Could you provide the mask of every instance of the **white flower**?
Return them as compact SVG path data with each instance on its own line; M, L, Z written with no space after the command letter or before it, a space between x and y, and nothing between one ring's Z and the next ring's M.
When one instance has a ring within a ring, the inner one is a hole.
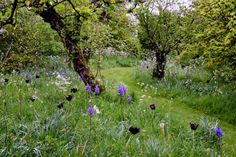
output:
M163 129L164 129L165 125L165 123L161 122L160 124L160 128Z
M32 99L37 99L38 98L35 94L34 96L33 94Z
M93 106L95 113L100 114L101 113L97 106L95 104L94 107Z

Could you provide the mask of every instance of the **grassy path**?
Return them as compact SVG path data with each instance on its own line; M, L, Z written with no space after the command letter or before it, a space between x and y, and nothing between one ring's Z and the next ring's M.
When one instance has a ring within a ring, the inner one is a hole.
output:
M111 68L113 69L108 69L103 71L103 74L108 80L113 81L125 83L130 91L135 91L136 95L139 97L144 94L152 97L148 99L144 102L149 104L154 103L155 103L159 106L160 105L165 108L166 111L174 118L181 121L187 128L189 123L189 122L193 121L198 122L200 117L204 116L205 117L216 120L219 122L224 132L224 149L231 154L236 154L236 126L231 125L227 123L216 119L216 118L205 115L199 111L190 108L185 104L171 100L161 97L153 97L153 94L150 92L146 93L142 93L142 92L139 86L137 86L137 81L133 79L134 71L133 73L134 68Z

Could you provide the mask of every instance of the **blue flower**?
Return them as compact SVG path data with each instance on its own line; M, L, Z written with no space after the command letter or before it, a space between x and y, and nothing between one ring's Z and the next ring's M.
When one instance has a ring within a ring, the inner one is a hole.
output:
M127 90L125 86L123 85L119 86L119 87L117 91L120 96L125 95L127 92Z
M57 61L55 61L56 68L57 67L59 66L59 62Z
M82 82L83 80L79 75L79 81Z
M25 71L24 73L26 78L30 81L32 80L32 76L30 72L29 71Z
M61 76L65 76L66 75L66 71L60 70L59 72Z
M88 115L91 117L94 115L94 108L91 106L89 106L87 110Z
M98 95L100 94L100 89L98 85L96 85L95 90L95 94Z
M132 101L132 97L128 97L127 100L129 103Z
M215 130L215 133L218 137L222 137L223 136L223 132L221 128L217 127Z
M4 30L2 29L0 29L0 34L3 34L4 32Z
M91 91L91 87L88 83L85 88L86 88L86 91L90 93Z

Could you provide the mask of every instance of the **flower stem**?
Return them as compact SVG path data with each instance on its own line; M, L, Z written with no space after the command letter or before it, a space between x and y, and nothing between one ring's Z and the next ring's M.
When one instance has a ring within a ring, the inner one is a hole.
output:
M8 145L7 147L8 143L7 145L8 137L8 133L7 120L7 107L6 102L4 103L5 109L5 117L4 115L5 119L5 146L7 149Z
M91 133L91 129L92 125L91 127L92 123L91 116L90 117L90 131Z

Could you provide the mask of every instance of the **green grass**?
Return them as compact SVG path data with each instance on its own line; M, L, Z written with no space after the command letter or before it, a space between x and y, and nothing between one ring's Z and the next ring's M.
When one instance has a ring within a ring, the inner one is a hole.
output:
M170 99L187 105L192 108L196 109L205 113L211 115L227 122L231 124L236 125L236 103L235 105L236 99L236 90L235 83L228 84L212 79L209 74L205 71L200 69L196 69L195 73L193 73L194 69L189 68L184 70L176 66L174 68L169 66L166 73L166 77L160 81L153 80L149 71L140 69L135 69L136 72L134 77L138 82L143 83L143 87L152 85L154 87L152 91L156 92L158 96ZM177 73L173 76L171 75L174 70Z
M116 68L104 68L102 73L106 79L106 92L99 96L93 96L91 101L89 101L83 84L79 82L76 74L65 66L58 68L59 71L65 68L66 81L72 84L59 86L55 82L60 82L56 73L48 76L43 69L39 71L41 78L37 79L34 78L30 84L25 84L25 78L22 74L0 75L1 79L9 78L8 84L5 84L3 80L0 85L0 108L1 112L0 121L0 156L174 156L210 156L210 154L218 155L215 136L209 138L213 141L206 140L204 129L209 129L218 121L225 134L223 138L223 156L234 156L235 152L236 136L235 127L217 119L206 115L196 110L190 108L182 102L159 95L154 88L150 90L151 86L145 88L137 84L141 81L137 79L134 67L124 67L115 63ZM131 104L125 103L122 108L120 102L120 98L117 93L117 87L123 83L127 85L128 92L126 96L131 96L135 99ZM90 130L90 119L86 112L89 105L96 105L102 113L94 115L91 119L92 124ZM73 94L73 98L71 102L66 101L65 96L69 94L72 87L78 87L78 92ZM194 136L189 126L189 122L195 122L200 123L200 127L196 131ZM140 133L133 135L129 132L129 126L140 127ZM207 126L203 127L200 117L206 117L210 120ZM156 104L156 110L150 110L149 106L152 102ZM142 77L150 84L154 82L147 76ZM60 110L57 106L64 101L64 110ZM30 99L32 95L36 95L37 99L32 103ZM165 124L165 133L160 127L161 122Z
M142 75L142 79L137 79L137 73L134 68L116 68L111 71L110 70L104 71L105 76L106 76L111 80L115 80L115 82L125 82L131 90L131 92L136 91L137 95L140 97L141 95L145 95L146 99L149 95L151 97L147 99L146 105L147 104L156 103L162 107L163 108L165 108L165 112L172 116L172 118L180 120L180 123L186 127L188 126L189 122L194 121L200 122L199 121L200 117L207 117L213 121L218 121L223 128L225 132L225 141L227 141L227 143L225 149L233 154L235 154L235 150L236 142L235 138L231 138L236 136L236 132L234 131L236 127L218 119L216 117L212 117L208 116L208 114L188 107L188 104L186 104L180 101L178 101L174 100L176 99L163 97L159 92L155 93L156 88L154 88L154 91L149 88L145 90L145 87L141 87L136 83L140 83L141 80L145 80L146 83L153 84L155 81L151 79L149 75ZM134 78L137 80L131 79L129 78ZM114 73L117 75L112 75ZM189 98L190 102L191 98Z

